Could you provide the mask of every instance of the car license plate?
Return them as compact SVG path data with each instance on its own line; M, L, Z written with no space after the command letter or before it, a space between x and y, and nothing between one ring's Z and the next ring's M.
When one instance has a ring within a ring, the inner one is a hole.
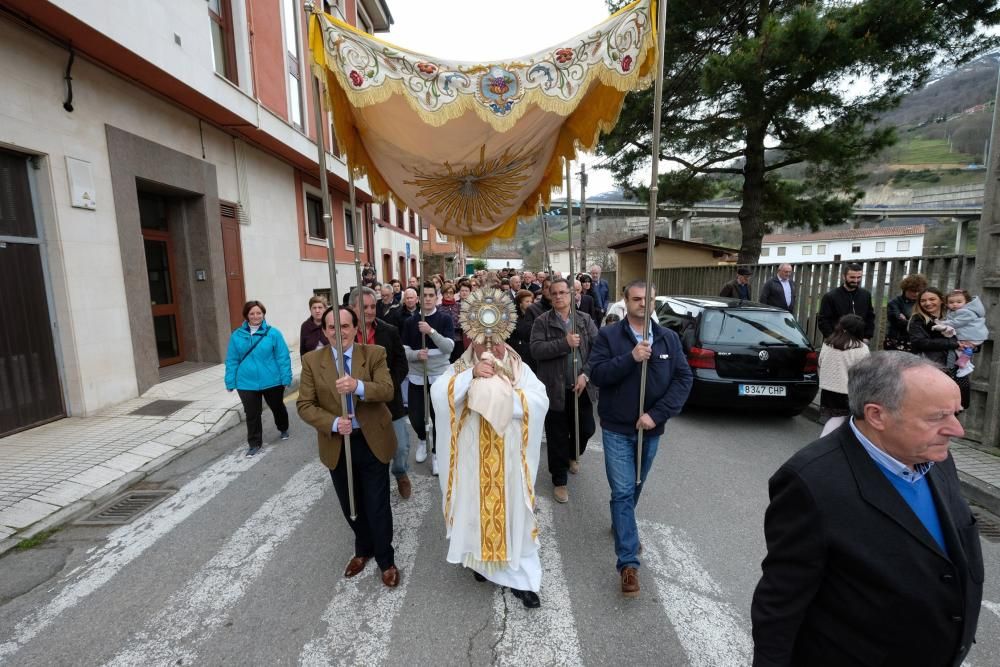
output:
M782 397L786 396L786 387L782 385L760 385L740 384L738 387L738 392L740 396L775 396Z

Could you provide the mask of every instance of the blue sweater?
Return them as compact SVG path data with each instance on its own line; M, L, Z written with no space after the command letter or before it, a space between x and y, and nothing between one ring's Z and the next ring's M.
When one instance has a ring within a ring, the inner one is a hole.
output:
M940 547L943 553L948 554L943 532L931 489L926 474L916 482L910 483L894 474L879 463L878 467L914 512Z

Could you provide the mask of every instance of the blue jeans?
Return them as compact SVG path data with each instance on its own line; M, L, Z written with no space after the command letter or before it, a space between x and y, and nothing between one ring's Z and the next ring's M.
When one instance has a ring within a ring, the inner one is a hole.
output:
M409 435L407 429L407 419L405 416L392 422L393 429L395 433L397 441L397 449L395 454L391 463L391 471L394 476L398 478L406 474L408 470L408 459L410 447Z
M602 437L606 470L611 492L610 506L617 559L616 567L619 571L624 567L639 567L638 553L639 541L635 513L635 509L656 452L660 436L651 436L644 433L641 478L643 483L636 486L636 465L637 433L624 434L603 430Z

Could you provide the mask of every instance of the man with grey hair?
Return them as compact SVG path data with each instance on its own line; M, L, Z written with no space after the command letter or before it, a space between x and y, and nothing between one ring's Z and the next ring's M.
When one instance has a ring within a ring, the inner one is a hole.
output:
M596 304L597 309L606 313L610 305L610 289L607 281L601 278L602 269L599 265L595 264L590 267L589 272L592 279L592 291Z
M770 504L763 520L768 551L751 606L755 666L785 665L836 666L850 664L961 665L974 641L982 595L984 568L976 522L960 491L955 464L948 451L950 439L965 434L957 416L961 409L959 386L935 365L909 353L892 351L873 354L850 368L848 390L851 420L832 433L800 450L769 479Z
M776 274L766 281L762 287L759 297L759 301L767 305L785 309L792 313L794 307L795 299L794 287L791 280L793 270L791 264L783 263L778 266Z
M408 364L398 328L376 316L376 292L369 287L355 288L349 294L349 307L353 310L360 320L363 314L365 333L358 329L356 342L368 345L378 345L385 349L387 366L392 380L394 392L392 400L386 404L390 412L397 445L390 469L397 482L398 491L403 499L407 499L411 496L412 484L408 477L409 436L406 425L407 416L402 397L402 385L407 376ZM358 304L363 300L363 310Z

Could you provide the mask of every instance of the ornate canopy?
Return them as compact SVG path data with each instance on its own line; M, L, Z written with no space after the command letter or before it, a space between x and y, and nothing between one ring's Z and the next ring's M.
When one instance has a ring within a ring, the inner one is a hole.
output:
M358 176L366 175L375 198L391 197L414 210L443 233L460 236L471 249L479 250L493 237L513 237L518 217L536 215L539 201L548 204L551 190L561 186L561 160L574 158L577 149L592 150L600 133L615 126L626 93L651 84L657 59L653 0L637 0L589 31L536 54L503 62L481 63L447 61L402 49L362 32L328 14L314 14L310 21L310 46L314 63L325 78L337 143Z

